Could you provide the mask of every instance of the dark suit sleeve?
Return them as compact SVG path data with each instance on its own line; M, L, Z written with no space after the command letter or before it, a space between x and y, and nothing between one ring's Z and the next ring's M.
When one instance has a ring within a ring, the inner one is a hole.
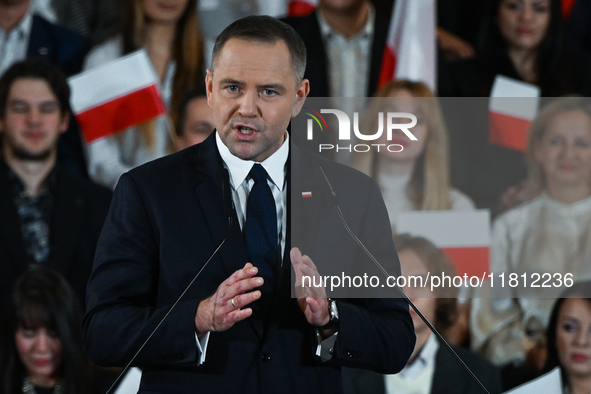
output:
M160 305L155 295L158 284L159 265L158 261L159 251L158 241L153 229L153 224L146 208L140 191L131 175L124 173L115 191L112 204L99 240L92 273L87 287L87 313L83 320L82 330L86 352L95 363L102 366L124 366L165 314L170 305ZM194 323L197 301L180 301L135 361L134 366L147 367L197 361L197 353Z

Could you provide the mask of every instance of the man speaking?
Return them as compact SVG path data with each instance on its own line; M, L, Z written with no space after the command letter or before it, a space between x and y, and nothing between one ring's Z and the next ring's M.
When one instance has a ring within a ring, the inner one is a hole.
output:
M291 186L317 182L310 165L318 159L328 173L340 172L346 180L332 185L352 203L342 204L345 215L354 205L368 210L371 220L353 221L351 229L378 249L378 257L398 264L385 208L375 182L357 172L308 154L289 144L287 125L301 108L310 88L304 77L306 59L304 43L290 27L270 17L258 16L239 20L224 30L216 41L206 81L209 104L213 110L216 132L201 144L137 168L121 176L100 240L88 289L87 311L82 327L87 353L96 364L110 366L126 364L225 236L230 217L234 218L226 241L135 360L134 365L144 369L139 393L342 393L340 366L367 368L383 373L394 373L403 368L414 347L414 333L407 305L400 299L376 299L328 300L324 288L316 288L297 299L290 297L292 268L296 276L318 274L313 261L291 245ZM319 194L301 213L300 223L315 216L328 202ZM314 258L314 249L326 246L315 243L301 251ZM323 230L320 223L309 231ZM299 176L290 173L297 167Z

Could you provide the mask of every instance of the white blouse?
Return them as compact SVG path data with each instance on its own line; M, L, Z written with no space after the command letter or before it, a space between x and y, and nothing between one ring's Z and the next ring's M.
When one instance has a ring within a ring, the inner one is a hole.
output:
M572 204L565 204L552 199L544 193L535 199L503 214L494 222L491 237L491 270L496 276L495 290L499 285L498 274L515 272L520 275L524 272L531 284L532 273L542 274L547 273L572 274L574 281L591 279L591 242L591 196ZM487 298L477 298L473 300L471 314L472 346L495 364L504 364L514 361L524 361L527 350L535 344L536 339L525 332L536 332L542 335L548 323L550 312L555 300L547 297L525 297L517 292L513 294L503 294L502 296L512 298L488 298L493 294L490 288L484 288L481 296Z

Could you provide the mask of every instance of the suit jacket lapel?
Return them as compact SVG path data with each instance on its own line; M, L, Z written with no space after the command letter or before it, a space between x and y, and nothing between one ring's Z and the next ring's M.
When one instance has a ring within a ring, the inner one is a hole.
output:
M318 163L308 160L304 160L302 151L297 147L292 144L292 170L291 174L292 182L290 195L291 199L291 211L288 215L292 213L291 218L291 234L292 240L291 245L299 248L303 254L308 254L313 245L314 237L310 237L309 234L315 234L323 215L322 215L329 207L325 195L325 185L322 184L323 180L316 174ZM306 193L307 198L303 193Z
M374 95L378 87L379 76L380 74L383 56L386 46L386 39L388 36L388 32L390 21L390 15L386 16L376 12L374 26L373 40L371 44L371 57L369 75L369 79L367 87L367 96L370 97Z
M197 153L196 162L196 169L201 175L195 189L198 198L213 241L216 245L222 240L227 230L228 223L224 209L224 202L226 198L232 198L232 196L223 196L224 169L222 160L217 149L214 132L202 145ZM244 242L236 214L234 211L232 227L226 243L219 252L225 272L229 275L243 267L247 260L247 256Z
M329 96L329 81L327 69L328 60L322 37L319 23L315 12L305 17L306 20L305 29L300 29L299 33L306 44L307 52L307 61L305 77L311 81L311 97L325 97Z
M466 379L458 378L457 360L440 344L435 357L435 366L432 384L431 394L447 394L450 390L450 383L453 382L454 392L458 392L461 393L466 392ZM462 370L461 369L460 373L468 373Z
M55 51L53 42L50 38L50 36L44 27L42 19L38 16L34 15L32 24L30 37L27 52L27 58L42 58L51 61L55 61L54 56Z

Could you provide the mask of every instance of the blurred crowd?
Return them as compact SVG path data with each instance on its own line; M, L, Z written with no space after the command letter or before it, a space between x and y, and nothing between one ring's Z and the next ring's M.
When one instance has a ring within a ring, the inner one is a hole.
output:
M204 82L216 36L231 22L250 14L267 14L281 18L301 35L308 53L305 77L310 80L311 97L373 97L361 122L367 130L376 130L377 114L393 109L417 115L416 142L409 142L399 129L391 138L405 149L335 158L375 178L381 189L395 234L401 212L487 209L491 211L490 271L494 273L572 273L576 282L566 293L548 299L518 294L496 299L485 285L476 295L407 288L409 296L492 393L512 388L560 366L566 394L591 393L591 248L591 98L591 0L440 0L436 2L437 87L429 87L424 81L398 80L380 83L379 76L395 4L392 0L317 0L307 15L288 16L289 0L0 0L0 314L0 392L5 393L102 393L114 372L93 367L84 354L79 329L95 248L119 175L144 163L200 143L212 133L214 123ZM87 143L71 109L71 92L66 78L101 66L144 48L157 76L166 114L111 135ZM416 313L412 313L417 339L415 350L405 369L397 375L383 375L362 370L346 370L343 384L347 393L476 393L479 388L439 343ZM489 142L487 103L499 75L537 87L542 97L536 117L531 123L524 152ZM399 233L394 237L404 276L454 272L454 266L432 240ZM446 98L461 98L461 119L448 117Z

